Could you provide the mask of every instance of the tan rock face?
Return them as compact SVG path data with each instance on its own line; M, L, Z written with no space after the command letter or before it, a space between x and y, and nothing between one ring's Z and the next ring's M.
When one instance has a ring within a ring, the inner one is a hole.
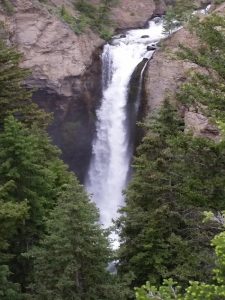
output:
M16 0L15 3L16 8L15 13L12 17L7 17L1 14L0 18L6 22L11 34L11 40L25 56L21 66L32 70L32 76L27 83L32 86L40 88L46 88L68 97L72 95L72 84L70 79L84 74L89 66L92 64L92 55L104 42L98 35L90 31L78 36L64 23L58 17L51 14L36 0ZM155 8L154 0L141 0L137 2L136 0L120 0L119 4L112 9L112 17L118 27L133 27L143 25L146 20L151 16ZM51 4L56 7L60 7L64 4L70 8L71 0L50 0ZM74 11L71 5L71 13L74 14Z
M198 41L196 37L191 34L185 29L181 29L165 41L163 43L163 47L156 52L153 58L149 63L146 73L145 80L145 92L147 103L147 110L151 112L158 108L163 102L168 94L170 95L174 95L179 87L187 78L188 72L192 70L197 70L202 72L206 72L206 70L200 68L196 65L189 62L182 61L175 59L174 54L177 52L179 44L195 49L198 45ZM183 114L184 116L185 128L186 132L192 131L195 136L204 136L213 139L217 141L220 138L218 129L209 122L209 121L205 116L198 112L185 110Z
M188 111L186 111L184 116L185 128L185 132L192 132L194 136L202 136L219 141L220 137L218 128L212 125L206 117L199 113Z
M196 65L191 63L177 60L173 57L178 48L179 43L187 46L191 44L194 48L197 44L197 40L185 29L181 29L165 41L163 43L163 47L155 52L153 59L149 62L145 78L145 91L147 100L148 110L151 111L159 107L164 100L168 93L173 94L177 89L180 84L185 81L187 75L187 71L196 69Z
M120 0L117 6L115 6L112 10L112 19L115 23L117 28L123 28L136 27L143 26L147 19L150 18L153 13L155 9L155 5L154 0L139 0L141 1L133 0Z
M215 10L216 13L224 15L225 11L225 3L222 3L222 4L218 6Z
M87 68L92 62L92 54L103 42L98 36L91 32L84 35L77 36L69 27L58 19L39 7L34 5L33 1L27 0L19 0L17 3L17 10L13 17L8 20L12 34L11 40L16 44L18 48L24 55L24 59L21 66L32 70L32 77L29 83L38 87L46 87L66 96L72 96L72 91L67 81L67 78L79 76L83 74Z

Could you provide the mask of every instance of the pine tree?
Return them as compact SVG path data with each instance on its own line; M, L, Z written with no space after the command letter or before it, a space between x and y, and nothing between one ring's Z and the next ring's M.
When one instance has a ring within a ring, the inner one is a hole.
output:
M9 269L7 265L0 265L0 296L2 300L20 300L24 299L22 294L20 288L19 284L14 283L9 280L10 273Z
M124 284L117 283L117 278L106 270L111 255L105 231L101 230L98 221L98 214L94 205L90 203L83 189L59 158L60 152L51 142L45 130L48 120L48 116L38 109L31 101L31 94L22 84L28 73L18 67L22 55L0 42L0 84L0 102L1 106L0 119L0 236L0 296L1 300L40 299L55 299L53 295L60 299L101 299L120 300L124 299ZM34 280L32 284L32 273Z
M208 300L225 299L225 271L224 267L225 263L225 259L224 255L225 249L225 231L215 236L212 241L212 245L215 247L216 259L216 267L214 270L214 282L211 284L207 284L204 282L190 282L190 284L183 294L182 289L173 279L164 280L163 284L158 288L155 286L153 286L148 282L140 288L136 288L136 299L139 300L161 299L166 300L178 299L179 300Z
M112 276L106 270L110 258L111 252L105 232L100 227L98 220L98 213L94 205L90 203L83 189L71 175L70 181L64 185L63 191L59 192L57 205L51 213L47 223L47 233L42 239L39 246L35 247L29 253L30 257L34 259L34 282L30 287L30 293L35 300L54 300L69 300L74 299L81 300L87 300L120 299L119 292L112 284Z
M134 175L126 193L126 205L122 210L123 214L118 221L121 240L121 247L119 251L119 273L124 274L132 271L134 275L133 286L141 285L147 280L155 284L160 284L163 278L173 277L184 286L191 280L195 279L200 280L204 278L206 281L211 279L211 269L213 265L213 259L210 241L219 230L216 224L207 225L202 223L202 214L204 210L211 209L217 210L225 208L225 178L224 173L225 169L224 150L211 141L201 138L194 138L183 133L183 124L170 104L166 102L159 115L148 127L148 131L138 151L138 155L134 162Z
M2 197L5 193L4 188L1 188L0 193L0 254L0 298L3 300L19 300L23 298L21 293L19 284L14 284L16 283L11 282L9 278L11 274L8 264L10 256L7 252L9 244L9 240L15 233L18 227L23 221L26 217L28 213L28 208L26 202L20 203L14 203L10 201L2 201Z
M0 39L0 104L1 108L0 115L0 126L2 127L3 122L5 118L10 115L14 115L18 119L23 122L29 125L29 126L35 122L38 122L39 127L46 127L50 120L50 116L43 111L38 108L38 106L31 101L32 91L30 91L24 86L24 82L27 77L30 73L28 70L23 69L18 66L21 61L22 55L12 48L6 46L4 41Z
M9 247L8 252L14 257L10 264L10 271L14 273L14 281L21 283L24 288L29 268L29 262L20 255L26 251L38 241L44 229L43 219L48 215L49 210L54 207L57 193L61 186L65 181L66 168L58 158L59 152L56 147L50 144L50 141L46 134L35 127L31 129L27 128L10 116L5 123L4 130L0 135L0 194L3 205L10 203L16 208L20 209L20 205L26 204L28 210L28 214L17 227L14 235L8 239Z
M214 211L223 210L225 205L224 201L225 195L225 167L223 142L216 144L212 141L202 138L193 138L191 134L184 134L181 127L176 119L176 113L171 114L172 110L168 110L168 104L166 103L159 114L147 129L147 133L139 150L134 162L134 175L126 194L126 205L118 222L122 244L119 255L120 259L119 269L122 275L131 270L134 276L133 285L142 285L146 279L151 283L158 285L165 279L172 277L184 287L187 286L188 281L194 279L206 282L212 280L210 273L213 266L213 256L209 246L210 240L220 229L216 224L207 225L202 223L202 215L204 210L210 209ZM197 112L202 112L223 124L225 115L224 108L224 20L222 16L213 15L200 20L192 18L191 28L199 38L200 47L194 50L180 45L179 57L191 61L205 69L205 72L192 73L192 78L182 86L176 98L177 102L189 107L195 108Z
M17 245L25 242L19 239L19 243L15 242L20 234L19 231L29 223L31 203L31 189L25 193L26 186L21 186L24 180L32 182L28 178L32 173L31 169L25 167L30 163L25 161L28 156L25 152L33 140L28 138L23 144L21 136L22 127L12 119L8 119L5 129L7 130L3 133L4 118L13 115L29 127L35 123L40 127L46 127L50 119L48 115L39 109L31 100L32 93L25 88L24 81L30 72L19 67L22 57L15 49L7 46L3 40L0 40L0 103L1 107L0 118L0 128L1 132L0 143L1 148L0 153L0 235L0 298L6 300L19 299L22 297L19 284L11 281L13 275L11 265L12 259L17 260L18 256L14 257L15 252L19 255L23 250ZM29 134L24 132L24 139ZM12 243L17 246L12 250ZM25 156L19 158L23 151ZM26 275L23 274L20 279L22 279ZM20 275L24 272L20 270ZM28 235L25 239L29 240ZM23 160L20 165L20 159ZM35 150L33 154L35 157Z

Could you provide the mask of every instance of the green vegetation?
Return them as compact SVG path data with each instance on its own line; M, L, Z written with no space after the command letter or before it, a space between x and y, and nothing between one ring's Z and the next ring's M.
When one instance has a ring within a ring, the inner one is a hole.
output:
M194 137L191 132L184 134L183 129L184 124L180 116L179 109L181 105L188 110L190 106L195 111L207 115L214 124L219 124L220 128L224 130L225 113L224 104L225 95L224 84L225 77L224 68L224 62L225 25L223 17L213 14L201 20L194 18L190 21L190 29L199 39L199 47L194 50L181 45L178 54L179 59L187 60L199 66L200 72L191 73L188 82L182 85L175 99L166 102L155 117L145 122L146 135L134 161L134 175L126 193L126 206L121 210L122 214L117 224L122 244L119 253L119 273L122 277L128 272L132 272L133 278L132 286L140 286L147 281L146 285L136 290L137 300L154 299L161 299L165 300L174 299L225 299L224 274L224 246L225 236L220 224L215 219L208 222L203 222L205 210L210 210L217 214L225 209L225 153L224 132L220 141L216 143L206 138ZM216 260L210 247L210 239L216 249ZM215 278L211 275L214 268Z
M101 38L106 39L106 40L110 38L112 34L112 23L110 19L110 10L114 2L107 0L101 0L100 5L94 5L85 0L80 0L74 3L75 8L79 11L80 15L77 17L72 16L68 11L64 5L61 7L60 14L61 18L70 26L75 33L80 34L88 28L90 28L99 34Z
M117 300L124 299L124 284L118 282L116 277L107 271L107 266L112 257L106 232L99 226L97 209L89 200L81 185L77 181L74 175L68 171L67 166L59 159L60 151L53 145L45 130L50 117L31 102L31 92L26 90L23 84L28 72L18 67L21 56L13 49L0 42L0 101L1 105L0 122L0 279L0 299L4 300L59 299L97 300L104 299Z
M213 3L217 5L221 4L225 1L223 0L214 0Z
M67 10L64 5L61 8L60 12L60 16L63 20L64 21L68 24L75 33L80 34L85 30L88 25L88 19L84 17L86 16L81 16L80 18L76 18L71 15L70 14Z
M136 289L136 300L162 299L169 300L175 299L182 300L208 300L225 299L225 272L224 267L225 263L225 259L224 255L225 251L225 232L223 232L217 235L216 235L211 244L215 247L216 259L216 267L214 270L214 284L208 284L194 281L190 283L190 286L186 289L185 293L182 293L181 288L177 283L170 279L168 280L164 280L163 285L158 288L156 286L152 286L149 282L141 287Z
M99 33L100 37L101 37L106 40L110 38L112 34L111 28L113 24L112 23L109 16L110 12L111 6L115 4L113 1L105 0L101 0L99 6L95 6L90 4L88 1L84 0L79 0L79 1L75 3L75 6L81 14L81 15L85 16L88 20L90 27Z
M12 0L1 0L1 5L6 13L9 15L12 15L14 12L14 7L11 1Z
M34 247L28 254L34 259L34 280L30 287L34 295L33 299L46 299L50 300L57 299L67 300L74 299L107 299L107 288L106 283L110 285L110 274L105 270L110 256L110 251L106 236L97 222L98 218L97 210L93 204L88 201L87 197L82 188L72 176L63 187L58 196L59 199L56 206L50 215L47 221L47 230L38 247Z
M211 16L206 18L200 22L197 18L191 21L190 28L197 35L201 42L201 44L198 49L194 50L180 45L180 50L178 54L179 58L193 62L206 70L205 72L196 72L192 73L188 82L182 86L182 88L178 95L178 100L187 107L192 106L197 110L203 111L205 115L214 119L223 121L225 117L225 106L224 102L225 94L224 82L225 78L225 72L224 68L225 60L224 50L225 44L225 37L224 33L225 27L225 22L224 17L214 14Z
M213 223L209 224L202 223L202 212L211 209L216 211L224 208L225 186L225 165L224 148L212 141L202 138L194 138L190 135L182 133L184 125L173 106L167 100L158 115L146 125L147 134L138 150L138 155L134 162L134 175L126 194L126 206L121 210L123 214L118 221L118 229L120 230L121 244L119 251L119 274L124 275L131 271L135 277L131 286L139 286L147 280L152 284L160 284L163 278L173 277L185 287L191 279L210 281L213 258L210 241L220 229L218 225Z
M4 42L0 39L0 65L1 69L0 74L0 104L1 108L0 113L0 126L2 126L4 120L7 116L12 115L16 116L19 120L28 125L31 126L34 122L38 124L39 127L45 128L48 124L50 120L50 116L43 111L38 108L31 100L31 92L26 89L23 84L25 78L29 75L29 71L19 68L19 64L21 60L21 55L15 49L7 47Z
M168 6L166 12L166 14L164 18L165 25L164 26L165 32L172 33L174 29L175 29L183 23L189 21L192 17L192 13L197 7L193 0L176 0L173 4Z

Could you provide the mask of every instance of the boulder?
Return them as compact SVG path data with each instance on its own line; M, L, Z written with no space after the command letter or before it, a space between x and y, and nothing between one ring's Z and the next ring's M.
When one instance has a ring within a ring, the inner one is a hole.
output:
M156 24L160 22L161 21L161 17L154 17L153 20Z
M150 45L147 46L147 51L152 51L156 50L156 46Z
M207 137L216 141L220 139L219 131L217 127L209 122L208 118L203 115L200 113L190 111L186 111L184 115L185 128L185 132L192 132L194 136L202 136Z

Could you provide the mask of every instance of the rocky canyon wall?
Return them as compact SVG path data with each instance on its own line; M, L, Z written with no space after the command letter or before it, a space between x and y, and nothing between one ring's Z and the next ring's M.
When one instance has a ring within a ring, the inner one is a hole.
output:
M98 35L89 29L78 35L65 23L59 17L56 12L64 4L73 16L78 14L71 0L51 0L43 2L36 0L13 0L14 12L8 16L0 6L0 19L5 25L8 35L8 41L11 45L15 45L23 55L22 67L31 69L32 73L26 82L27 86L35 89L33 100L47 111L53 112L54 120L49 130L54 142L62 149L62 158L79 177L82 182L90 159L92 138L95 131L95 109L101 95L101 61L100 57L101 49L104 42ZM156 8L153 0L120 0L118 4L112 8L111 15L115 28L124 28L142 26L145 22L154 12Z
M28 87L36 88L32 99L47 111L53 112L54 120L49 130L54 142L62 149L62 156L64 160L82 181L89 163L92 139L95 132L95 110L101 96L101 63L100 54L104 42L99 35L90 29L85 30L83 34L78 35L60 18L57 12L64 5L74 17L80 14L74 7L72 0L12 0L14 12L8 16L0 5L0 19L5 25L8 35L8 43L16 46L23 55L22 67L31 69L32 73L26 83ZM171 60L164 50L160 49L156 52L154 57L146 71L145 88L149 110L153 109L163 101L167 89L175 90L178 83L183 81L185 70L193 66ZM169 1L139 0L118 0L117 4L112 8L110 16L114 24L114 29L123 29L143 26L152 15L162 14ZM189 40L187 34L176 33L178 34L166 42L169 48L175 48L180 38ZM90 0L92 4L97 4L99 0Z
M155 52L153 59L149 61L144 83L144 89L146 105L145 110L151 114L160 106L168 95L173 96L179 88L179 86L187 80L188 74L189 72L199 70L198 66L190 62L178 59L176 55L180 44L193 49L198 46L198 39L185 28L182 28L161 43L161 47ZM219 139L219 132L217 128L211 124L207 118L198 111L196 111L192 108L181 108L181 112L184 118L186 131L192 131L194 135L201 136L205 136L216 140ZM221 4L215 11L224 15L225 11L225 4ZM204 72L207 70L202 70L200 71Z

